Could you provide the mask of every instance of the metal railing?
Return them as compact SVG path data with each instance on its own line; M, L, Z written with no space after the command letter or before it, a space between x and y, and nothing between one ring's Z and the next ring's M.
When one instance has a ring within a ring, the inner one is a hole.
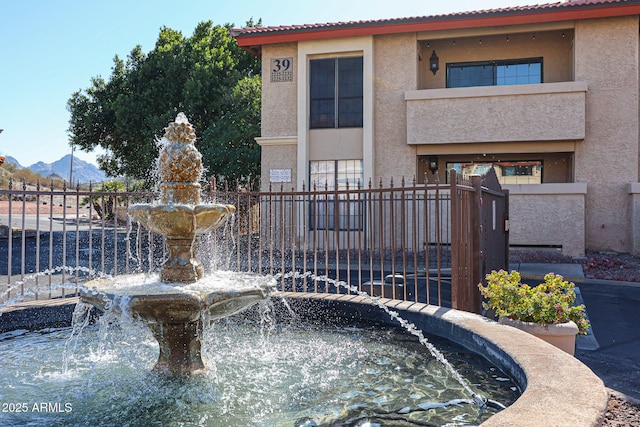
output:
M223 227L200 238L198 257L208 272L220 269L276 275L281 291L352 293L361 290L375 296L428 303L474 311L480 310L477 286L487 266L497 265L483 250L482 218L487 216L482 203L482 195L491 194L506 203L503 191L486 189L478 176L472 180L458 176L452 170L448 184L405 182L396 187L391 179L386 186L381 179L376 187L370 182L364 187L346 184L342 189L318 189L288 190L283 187L261 191L211 188L202 198L219 203L234 204L237 210L234 218ZM0 222L3 228L0 240L0 279L7 283L0 302L13 298L42 299L67 296L76 292L73 287L100 274L116 275L157 270L165 257L163 238L131 222L125 211L130 204L155 200L156 194L130 191L108 191L103 188L76 189L32 188L23 183L21 188L0 189L0 201L9 207L7 213L0 211ZM496 247L509 241L499 236L493 239L491 254L508 252Z

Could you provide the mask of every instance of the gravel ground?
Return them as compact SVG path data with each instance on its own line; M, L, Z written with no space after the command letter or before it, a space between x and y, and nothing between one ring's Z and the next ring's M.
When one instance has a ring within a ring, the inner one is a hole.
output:
M636 427L640 426L640 405L629 401L624 398L614 394L610 394L608 405L608 409L603 422L601 425L608 427Z
M548 263L552 264L563 263L573 263L582 265L585 278L623 281L632 282L640 282L640 257L624 253L587 251L584 257L571 257L552 251L510 250L510 262L531 263ZM601 426L610 427L640 427L640 402L631 401L624 396L614 392L610 394L607 412Z

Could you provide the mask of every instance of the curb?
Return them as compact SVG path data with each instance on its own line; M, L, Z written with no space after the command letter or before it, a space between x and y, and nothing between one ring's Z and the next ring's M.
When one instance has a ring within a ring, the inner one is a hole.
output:
M610 388L606 386L606 388L610 395L637 406L640 406L640 400L626 394Z
M640 288L640 282L617 281L613 280L597 279L593 279L580 277L562 276L566 280L572 282L577 285L579 284L604 285L617 286L636 287ZM521 277L524 279L544 281L544 274L533 274L521 273Z

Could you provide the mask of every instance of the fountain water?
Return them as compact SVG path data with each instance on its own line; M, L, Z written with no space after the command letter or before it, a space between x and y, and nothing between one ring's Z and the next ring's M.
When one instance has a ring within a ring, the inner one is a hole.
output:
M129 214L146 228L165 237L169 254L161 268L159 281L140 275L119 277L117 282L107 279L98 279L86 284L87 291L81 292L81 300L104 310L116 303L147 324L160 345L160 354L153 371L170 376L193 374L205 368L201 353L202 315L206 312L211 320L229 316L245 309L266 297L270 288L274 283L272 278L250 274L234 275L230 278L210 277L203 281L203 266L195 256L199 236L221 226L236 209L231 205L201 203L199 180L203 172L202 157L194 144L196 137L194 129L183 113L179 113L175 121L169 124L160 142L161 150L157 160L157 168L160 179L161 202L152 204L137 204L129 207ZM220 284L225 280L232 283Z
M154 336L142 323L116 313L104 313L95 325L83 322L83 307L78 307L76 329L69 340L69 328L0 334L0 357L2 361L0 402L27 402L27 413L0 413L0 424L4 426L126 425L209 426L364 426L366 421L388 426L479 424L496 413L493 409L483 409L464 400L465 391L439 362L429 356L419 342L395 327L381 323L352 321L330 310L302 306L294 299L289 299L295 311L295 320L279 298L272 298L237 316L221 319L203 330L202 351L210 368L199 374L174 378L150 374L140 366L148 366L158 356ZM519 396L514 383L493 364L446 340L429 337L457 368L476 387L505 403L511 403ZM35 412L33 404L51 401L57 412ZM271 309L271 322L262 322L260 315L264 305ZM64 370L59 361L62 353L66 354Z

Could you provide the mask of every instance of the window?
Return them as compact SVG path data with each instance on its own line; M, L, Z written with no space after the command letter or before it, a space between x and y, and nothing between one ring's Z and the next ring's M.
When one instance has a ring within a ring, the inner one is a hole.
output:
M540 160L525 160L521 161L507 161L485 162L446 162L446 170L455 169L457 173L465 175L482 175L488 172L492 167L495 171L498 179L501 184L538 184L542 183L542 170L543 162Z
M311 129L328 128L362 127L363 123L363 64L362 57L343 57L339 58L319 59L310 61L310 125Z
M363 213L358 209L357 195L340 194L336 196L320 194L310 202L310 229L327 230L333 230L337 227L341 230L361 230L363 226L359 213ZM362 160L332 160L328 161L310 161L310 189L319 191L356 189L363 184L363 165Z
M528 84L542 83L542 58L531 58L529 59L458 63L447 64L447 88L479 86Z

